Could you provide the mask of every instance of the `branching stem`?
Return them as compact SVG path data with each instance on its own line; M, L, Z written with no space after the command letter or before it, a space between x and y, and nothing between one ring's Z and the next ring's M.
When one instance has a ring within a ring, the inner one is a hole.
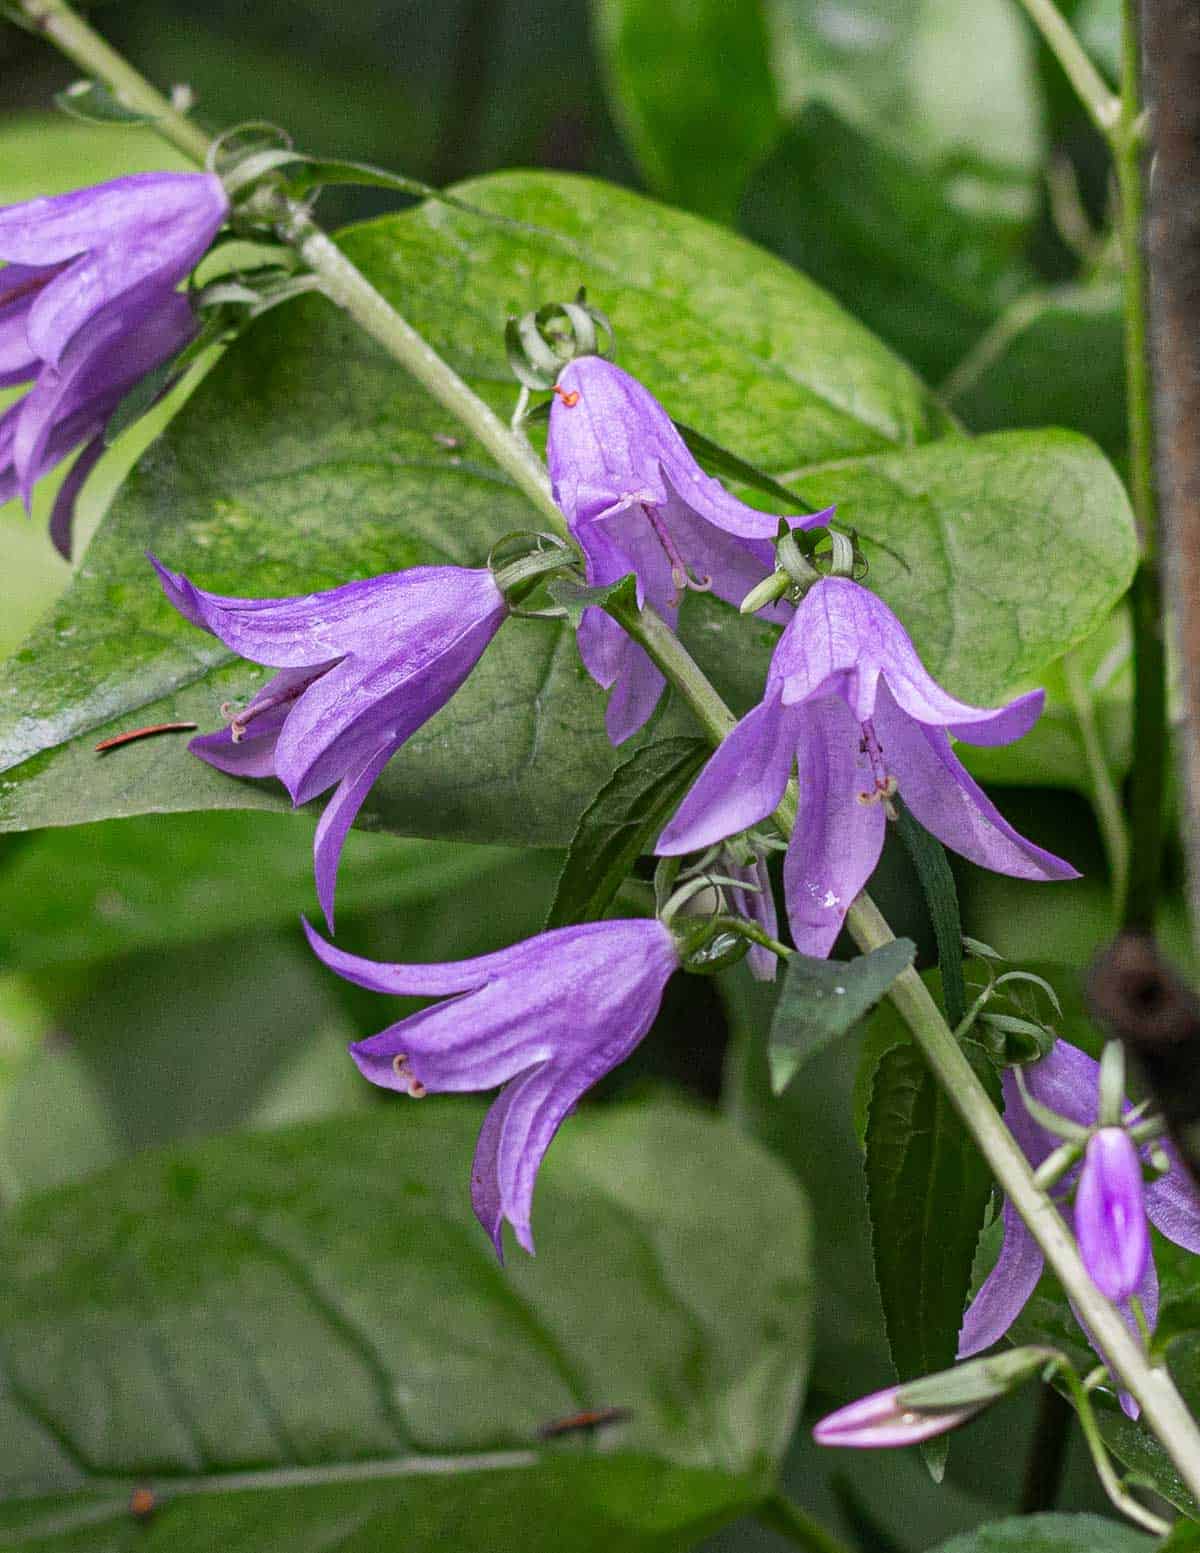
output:
M1153 1366L1117 1312L1092 1284L1072 1237L1050 1198L1035 1185L1029 1163L980 1083L920 977L910 967L894 982L890 996L945 1090L1123 1386L1138 1400L1145 1416L1192 1493L1200 1498L1200 1432L1165 1369ZM546 474L533 454L450 368L325 235L301 206L289 206L286 235L322 280L325 291L472 431L559 534L568 530L553 501ZM132 106L143 108L165 138L201 162L208 149L207 140L60 0L21 0L27 16L92 78L102 81ZM613 612L630 635L641 644L693 710L711 741L718 744L734 724L735 718L676 636L653 611L620 607ZM848 910L847 925L858 946L867 952L893 940L893 933L865 891ZM1043 29L1056 12L1048 0L1023 0ZM794 790L777 811L777 823L789 834L795 819ZM805 1525L808 1546L836 1548L829 1536ZM1068 69L1077 85L1088 80L1077 58ZM783 1511L795 1540L801 1523ZM1093 82L1094 111L1101 110Z

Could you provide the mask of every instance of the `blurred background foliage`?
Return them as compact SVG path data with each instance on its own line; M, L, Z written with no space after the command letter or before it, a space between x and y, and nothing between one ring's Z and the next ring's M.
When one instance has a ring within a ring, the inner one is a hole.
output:
M193 88L201 121L217 126L258 118L284 125L303 149L367 160L434 182L519 164L582 171L640 188L740 229L809 273L918 368L970 430L1061 423L1093 435L1121 467L1124 455L1121 348L1105 152L1055 65L1008 0L602 0L565 6L558 0L306 0L249 7L226 0L129 0L95 8L95 20L152 78ZM297 940L296 914L312 908L307 817L211 813L162 816L0 839L0 1192L10 1201L165 1140L390 1105L356 1077L343 1046L396 1014L321 972ZM856 1054L849 1044L826 1053L781 1102L771 1102L762 1067L762 988L678 978L653 1036L599 1096L680 1084L773 1148L807 1184L817 1217L818 1338L809 1413L891 1378L874 1285L850 1099ZM1078 719L1091 719L1118 778L1128 757L1127 650L1120 621L1050 674L1051 701L1031 787L1020 747L981 767L1009 816L1033 838L1067 852L1087 876L1065 911L1056 896L959 866L966 929L1013 958L1081 966L1110 927L1104 856L1089 804ZM354 835L342 870L347 942L380 957L444 958L482 951L537 930L554 887L556 856ZM793 1497L870 1546L917 1548L1017 1505L1034 1420L1027 1398L999 1408L954 1443L945 1487L936 1489L915 1455L822 1456L799 1429L786 1478ZM0 203L175 161L145 130L91 128L44 112L73 72L29 34L0 29ZM68 579L44 536L45 488L32 523L12 504L1 510L0 650L10 652ZM906 859L889 847L876 892L898 930L933 948ZM84 541L152 427L142 426L116 448L89 487L80 536ZM1103 69L1114 68L1116 0L1065 4ZM394 205L377 190L326 194L320 212L332 226ZM1097 1492L1074 1441L1061 1506L1098 1506ZM783 1546L769 1531L738 1525L711 1542L726 1552ZM1189 954L1181 905L1168 910L1175 952Z

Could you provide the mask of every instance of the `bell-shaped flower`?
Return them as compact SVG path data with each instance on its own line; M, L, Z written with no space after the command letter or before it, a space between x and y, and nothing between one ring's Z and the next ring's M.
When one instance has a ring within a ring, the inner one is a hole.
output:
M650 1029L667 982L681 962L671 931L657 919L603 921L550 931L496 953L447 964L380 964L340 951L305 924L314 951L336 974L375 992L447 999L351 1046L350 1052L365 1077L377 1085L416 1097L439 1092L501 1091L484 1118L471 1171L471 1198L476 1215L502 1257L502 1221L508 1219L522 1248L532 1252L531 1207L538 1168L561 1123L592 1085L627 1057Z
M953 850L988 869L1033 881L1077 878L1073 866L1023 838L1009 825L955 757L949 735L982 745L1006 744L1026 733L1040 714L1044 693L1033 691L998 709L979 709L951 697L929 676L901 624L881 599L847 578L824 577L807 592L775 649L762 702L738 723L714 754L658 842L659 855L677 855L701 849L756 824L780 804L795 760L799 779L799 811L784 865L785 896L793 939L800 952L820 957L830 952L851 903L869 879L881 852L892 801L898 795L920 823Z
M76 446L87 443L55 518L55 542L64 550L74 496L101 451L96 429L137 381L180 348L193 334L190 312L174 290L203 255L228 214L228 202L220 179L205 173L145 173L57 196L0 208L0 312L0 387L32 381L34 385L0 421L0 499L19 493L28 507L35 481Z
M554 495L585 555L588 583L602 587L634 572L639 606L648 601L674 627L684 590L710 591L735 605L776 566L773 544L781 521L797 529L826 523L833 511L781 519L741 503L699 467L664 408L639 382L600 356L586 355L571 361L560 374L550 412L547 458ZM647 656L602 609L586 610L578 635L580 653L591 677L611 693L605 721L612 742L618 745L644 725L656 706L666 681ZM778 604L766 616L783 623L790 609Z
M84 327L106 318L115 304L131 326L140 308L172 291L203 255L228 214L228 201L219 178L208 173L140 173L59 196L42 198L0 208L0 257L9 267L0 271L0 384L24 381L36 375L41 365L60 366L66 349Z
M1105 1136L1116 1129L1103 1128L1091 1138L1083 1169L1065 1176L1056 1191L1064 1197L1078 1178L1078 1194L1074 1210L1063 1200L1059 1208L1070 1223L1073 1217L1083 1257L1095 1282L1105 1292L1096 1275L1125 1294L1111 1293L1135 1336L1140 1331L1128 1298L1137 1297L1148 1327L1154 1328L1158 1305L1158 1280L1152 1257L1145 1251L1147 1219L1167 1238L1192 1253L1200 1254L1200 1197L1170 1141L1157 1144L1171 1165L1168 1173L1142 1187L1133 1185L1129 1152ZM1016 1210L1006 1200L1003 1212L1003 1243L998 1260L968 1308L960 1331L959 1358L975 1355L999 1340L1015 1321L1036 1287L1044 1265L1041 1249ZM1099 1063L1060 1038L1047 1055L1022 1070L1028 1092L1035 1102L1080 1127L1094 1127L1099 1113ZM1061 1141L1032 1117L1011 1069L1004 1074L1005 1121L1034 1168L1044 1163ZM1136 1417L1134 1400L1122 1395L1124 1411ZM1136 1157L1150 1153L1129 1144ZM1098 1139L1104 1139L1096 1153L1091 1152Z
M59 489L51 512L50 536L59 553L70 559L75 503L86 479L104 451L106 425L124 397L146 376L174 356L195 336L196 322L186 297L170 291L149 310L142 309L136 326L124 331L112 318L112 346L100 352L87 331L67 347L59 367L43 366L32 389L0 415L0 504L21 493L28 505L34 483L78 447L82 449ZM0 288L9 271L0 269Z
M337 784L316 828L314 854L317 896L331 928L338 863L345 837L370 789L396 750L452 697L467 678L506 617L507 604L490 571L449 566L422 567L354 582L329 591L290 598L250 599L208 594L152 558L169 601L191 622L214 635L239 655L278 671L222 731L194 738L188 747L209 764L239 777L278 777L298 806Z

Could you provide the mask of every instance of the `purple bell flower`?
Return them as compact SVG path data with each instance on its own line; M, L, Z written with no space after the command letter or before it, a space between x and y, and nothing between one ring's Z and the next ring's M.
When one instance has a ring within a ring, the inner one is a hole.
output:
M910 638L883 600L846 578L824 577L807 592L775 649L762 702L737 724L710 760L658 842L659 855L676 855L702 849L762 821L781 800L795 759L799 777L799 811L784 867L785 896L793 939L800 952L820 957L830 952L851 903L868 880L880 856L891 799L898 794L920 823L954 851L991 870L1030 880L1070 879L1079 876L1070 864L1024 839L1011 827L955 757L948 734L982 745L1006 744L1026 733L1040 714L1044 692L1031 692L998 709L980 709L956 700L938 686L922 665Z
M539 1166L562 1121L594 1083L627 1058L648 1031L659 1007L664 987L681 962L671 931L657 919L603 921L549 931L497 953L445 964L379 964L338 950L305 924L313 950L336 974L371 990L389 994L441 997L447 999L349 1047L356 1064L372 1083L419 1098L428 1092L469 1092L501 1088L483 1122L471 1172L471 1195L474 1212L503 1258L502 1223L507 1218L521 1247L532 1253L531 1203Z
M797 529L825 524L834 511L784 519L746 506L700 469L663 407L639 382L602 357L588 354L569 362L559 377L551 407L547 456L554 496L585 554L588 584L604 586L634 572L639 606L648 601L674 628L684 590L709 591L735 605L775 567L774 541L781 521ZM589 674L604 689L614 689L605 714L610 741L620 744L643 726L655 708L666 681L646 655L600 608L586 610L578 636L579 650ZM778 604L765 617L783 623L791 611Z
M194 624L211 633L242 657L279 670L223 730L193 739L188 748L217 769L242 777L278 777L298 806L337 784L313 838L317 895L331 930L337 870L344 839L366 796L393 754L459 690L506 617L507 605L489 570L426 566L350 583L329 591L291 598L249 599L209 594L151 558L170 602Z
M1125 1294L1112 1294L1134 1335L1140 1331L1127 1299L1136 1294L1151 1331L1157 1319L1159 1281L1146 1243L1146 1219L1173 1243L1200 1255L1200 1197L1169 1139L1158 1144L1170 1162L1170 1172L1148 1184L1134 1186L1132 1167L1140 1152L1129 1140L1117 1146L1105 1135L1118 1129L1104 1128L1091 1139L1081 1172L1075 1210L1060 1202L1065 1219L1074 1221L1085 1263L1103 1293L1102 1277ZM958 1358L970 1357L997 1342L1015 1321L1032 1294L1043 1269L1043 1254L1021 1217L1006 1200L1003 1212L1003 1243L999 1259L966 1312L960 1334ZM1095 1126L1099 1105L1099 1063L1060 1038L1046 1056L1022 1070L1032 1099L1083 1128ZM1010 1069L1004 1076L1005 1120L1035 1170L1061 1142L1032 1118ZM1121 1404L1130 1417L1138 1414L1134 1399L1122 1394ZM1072 1171L1056 1190L1066 1193L1076 1176ZM1094 1154L1092 1146L1105 1139Z
M33 380L34 386L0 421L0 500L19 493L28 507L36 479L80 443L88 444L55 519L55 542L61 550L68 535L71 502L100 452L97 429L135 382L184 345L195 330L183 299L174 299L175 288L204 254L229 211L221 180L210 174L148 173L0 209L0 329L0 388Z
M177 354L195 335L196 323L187 298L171 291L142 313L135 326L123 331L114 317L111 348L99 351L89 330L68 346L59 368L43 366L34 387L0 416L0 504L22 494L28 507L33 484L78 447L83 448L58 491L50 518L50 537L59 553L70 560L75 502L91 470L105 451L104 434L108 421L126 394L144 377ZM0 285L9 272L0 269Z

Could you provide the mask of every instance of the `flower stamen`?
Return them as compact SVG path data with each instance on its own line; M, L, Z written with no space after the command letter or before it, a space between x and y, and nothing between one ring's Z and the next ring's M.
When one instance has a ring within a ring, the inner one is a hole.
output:
M553 384L552 392L560 398L565 407L572 408L578 404L580 397L579 390L564 390L559 384Z
M671 566L671 577L675 592L671 602L673 606L678 604L684 591L708 592L712 590L713 582L712 576L696 574L685 562L666 525L659 516L656 508L648 503L641 503L642 509Z
M426 1088L408 1069L408 1057L404 1054L398 1054L393 1057L392 1064L393 1070L408 1095L415 1099L423 1098L427 1093Z

